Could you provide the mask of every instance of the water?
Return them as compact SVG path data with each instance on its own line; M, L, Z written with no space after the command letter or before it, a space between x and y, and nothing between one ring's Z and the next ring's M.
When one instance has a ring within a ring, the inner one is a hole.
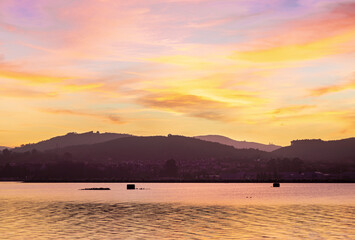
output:
M177 183L140 183L135 186L146 190L126 190L126 184L116 183L0 183L0 239L144 239L309 239L355 239L355 184L281 184L281 188L272 188L271 184L259 183L255 184L249 183L218 184L212 183L181 184ZM77 190L85 187L109 187L112 191L83 191Z

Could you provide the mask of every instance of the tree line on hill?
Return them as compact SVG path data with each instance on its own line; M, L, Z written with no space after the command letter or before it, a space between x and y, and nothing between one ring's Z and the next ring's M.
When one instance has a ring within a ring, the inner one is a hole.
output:
M256 159L250 160L230 158L212 159L204 159L192 161L178 161L174 159L169 159L155 163L151 162L137 162L133 161L115 162L90 162L79 160L69 153L60 154L54 153L34 151L22 153L18 153L4 150L0 155L0 180L7 180L34 181L119 181L123 182L128 181L268 181L283 180L283 174L288 174L297 173L295 177L286 176L285 179L297 181L323 181L327 180L346 181L355 180L355 179L343 174L351 170L351 166L344 164L309 163L297 158ZM301 173L318 173L328 174L327 175L307 177Z

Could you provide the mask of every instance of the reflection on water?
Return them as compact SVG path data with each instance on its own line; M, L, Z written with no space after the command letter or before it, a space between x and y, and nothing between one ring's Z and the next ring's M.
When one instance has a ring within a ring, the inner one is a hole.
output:
M240 204L232 205L220 203L216 204L182 203L171 201L162 202L112 201L93 201L89 199L75 200L75 201L38 198L22 198L18 195L14 196L0 196L0 239L154 239L262 239L266 238L283 239L355 239L355 204L349 204L248 204ZM105 193L94 192L99 195Z
M237 207L225 206L198 206L194 205L119 203L115 204L103 203L48 202L8 201L2 201L0 208L0 230L2 239L140 239L189 239L193 238L198 239L212 238L219 239L248 239L269 238L288 239L293 237L303 239L316 238L333 239L342 238L355 239L355 233L353 229L355 209L353 206L299 205L277 206L241 206Z

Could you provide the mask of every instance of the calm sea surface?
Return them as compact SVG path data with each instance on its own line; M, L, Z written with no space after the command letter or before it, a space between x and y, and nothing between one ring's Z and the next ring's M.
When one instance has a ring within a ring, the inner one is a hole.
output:
M355 184L281 184L281 188L273 188L267 183L148 183L139 183L135 186L144 190L126 190L126 184L120 183L2 183L0 185L0 239L150 239L315 239L355 239ZM112 191L81 191L77 189L89 187L109 187Z

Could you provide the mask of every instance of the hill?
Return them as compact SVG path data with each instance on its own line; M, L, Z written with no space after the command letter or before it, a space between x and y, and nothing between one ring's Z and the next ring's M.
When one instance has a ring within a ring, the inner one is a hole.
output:
M72 132L62 136L53 137L53 138L36 143L23 145L21 147L17 147L11 150L18 152L23 152L30 151L34 149L41 151L44 151L52 149L59 149L71 146L88 144L92 144L109 141L115 139L124 137L128 137L133 136L128 134L107 133L103 133L95 132L97 133L91 132L82 133L80 134Z
M251 148L260 150L262 151L271 152L277 149L281 148L281 146L279 146L271 144L268 145L259 143L243 141L237 141L224 136L218 135L205 135L201 136L196 136L194 137L206 141L215 142L227 145L232 146L238 149L247 149Z
M227 181L274 181L278 179L283 181L340 182L355 182L355 150L355 138L333 141L311 140L293 140L291 146L281 148L270 153L254 149L240 149L214 142L201 140L196 138L172 135L164 136L139 137L127 135L129 136L92 144L74 145L42 151L19 152L15 151L0 151L0 180L37 181L119 181L123 182L132 181ZM92 136L99 133L89 133L75 135L87 135Z
M225 158L252 159L258 158L264 155L265 152L253 149L236 149L233 147L216 143L200 140L195 138L169 135L168 137L163 136L137 137L119 138L111 141L89 145L75 146L67 147L62 149L61 152L66 152L70 153L76 158L94 161L101 161L109 159L113 161L150 162L157 163L172 158L179 161L190 160L195 160Z
M0 146L0 151L2 151L4 149L11 149L9 148L4 146Z
M336 162L353 161L355 160L355 138L348 138L348 139L325 141L319 139L299 140L295 140L291 142L291 146L284 147L276 150L271 153L281 157L298 157L304 160L323 161L332 161Z

